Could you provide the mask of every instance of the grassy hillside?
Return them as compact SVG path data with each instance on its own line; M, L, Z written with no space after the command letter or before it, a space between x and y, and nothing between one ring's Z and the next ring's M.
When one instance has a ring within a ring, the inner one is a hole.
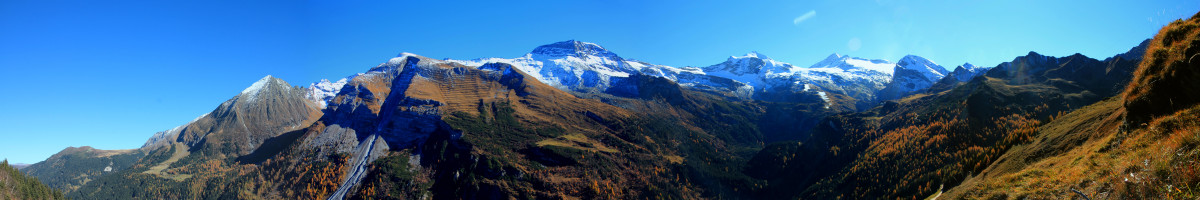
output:
M1200 76L1200 39L1196 36L1200 33L1200 13L1187 20L1177 20L1160 30L1146 52L1145 59L1137 71L1132 84L1138 87L1128 87L1123 94L1125 105L1129 110L1129 120L1133 125L1138 126L1158 116L1171 114L1178 110L1188 108L1200 102L1200 93L1181 91L1200 91L1200 82L1193 79Z
M1038 128L1036 138L1029 143L1010 150L981 174L952 189L943 196L953 198L1020 198L1059 199L1086 196L1092 199L1194 199L1200 197L1200 156L1200 110L1193 92L1199 84L1200 50L1200 13L1190 19L1176 21L1165 27L1154 38L1137 70L1133 81L1121 96L1104 101L1073 112Z

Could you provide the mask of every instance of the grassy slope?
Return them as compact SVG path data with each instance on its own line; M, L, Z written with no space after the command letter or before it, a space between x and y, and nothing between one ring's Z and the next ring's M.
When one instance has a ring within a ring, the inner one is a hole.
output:
M1106 100L1071 113L1040 127L1036 139L1032 142L1010 150L981 174L950 190L946 196L954 198L1037 198L1052 199L1075 198L1082 193L1093 199L1124 198L1143 199L1194 199L1200 197L1200 157L1200 106L1195 106L1190 92L1179 92L1191 90L1200 75L1193 73L1200 65L1200 60L1187 60L1200 55L1200 31L1200 14L1186 21L1177 21L1163 28L1153 41L1131 84L1122 97Z
M164 171L172 164L176 162L180 159L186 156L190 153L187 149L186 145L182 143L172 143L173 145L171 148L172 152L171 157L165 161L151 167L147 170L141 173L152 174L157 175L162 177L178 181L183 181L192 176L189 174L178 174L164 173Z

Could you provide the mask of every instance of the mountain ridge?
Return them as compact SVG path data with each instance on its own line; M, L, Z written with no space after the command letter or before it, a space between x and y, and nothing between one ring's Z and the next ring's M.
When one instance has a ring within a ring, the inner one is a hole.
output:
M87 180L70 186L69 197L334 199L399 198L657 198L915 198L934 192L934 183L958 184L969 174L979 174L1006 152L1038 136L1036 128L1060 114L1121 94L1138 59L1125 59L1145 47L1140 46L1102 61L1077 54L1064 57L1046 56L1033 52L988 69L964 63L952 71L921 57L909 54L895 63L834 54L807 68L776 61L755 51L706 67L673 67L622 58L596 44L571 40L539 46L523 57L440 60L405 52L363 72L336 81L322 80L300 88L268 74L213 110L184 125L152 135L143 147L120 155L129 162L114 165L117 169L79 179L50 181L56 184ZM46 169L54 162L45 162L33 169ZM98 169L98 164L88 164L79 168Z

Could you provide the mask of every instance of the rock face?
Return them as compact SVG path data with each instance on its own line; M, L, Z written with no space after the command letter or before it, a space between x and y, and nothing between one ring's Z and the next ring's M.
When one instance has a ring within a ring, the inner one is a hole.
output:
M946 76L949 72L939 65L922 57L911 55L907 55L898 62L894 70L891 80L884 89L879 92L879 100L891 100L922 92Z
M266 140L286 132L304 128L321 115L319 105L306 99L304 90L290 85L283 80L270 76L266 76L253 84L231 99L224 102L213 111L201 117L179 129L178 136L175 141L184 143L192 149L203 148L231 156L248 154L257 148ZM170 135L172 131L168 131L163 135Z

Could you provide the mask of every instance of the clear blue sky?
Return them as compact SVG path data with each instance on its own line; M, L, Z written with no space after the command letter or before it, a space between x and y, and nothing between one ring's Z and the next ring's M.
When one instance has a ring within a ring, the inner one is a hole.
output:
M673 66L706 66L723 61L726 57L756 51L785 62L807 67L834 52L859 57L895 60L907 54L920 55L949 67L967 62L990 67L1032 51L1059 57L1079 52L1100 59L1124 51L1147 38L1171 20L1188 17L1200 10L1199 1L892 1L756 1L752 2L640 1L554 1L523 4L505 1L369 2L312 1L308 2L228 1L112 2L20 1L0 0L0 123L0 157L15 163L35 163L66 147L87 145L103 149L137 148L155 132L175 127L207 112L266 74L273 75L300 86L325 78L334 79L364 71L403 51L438 58L518 57L543 44L572 39L597 43L624 57Z

